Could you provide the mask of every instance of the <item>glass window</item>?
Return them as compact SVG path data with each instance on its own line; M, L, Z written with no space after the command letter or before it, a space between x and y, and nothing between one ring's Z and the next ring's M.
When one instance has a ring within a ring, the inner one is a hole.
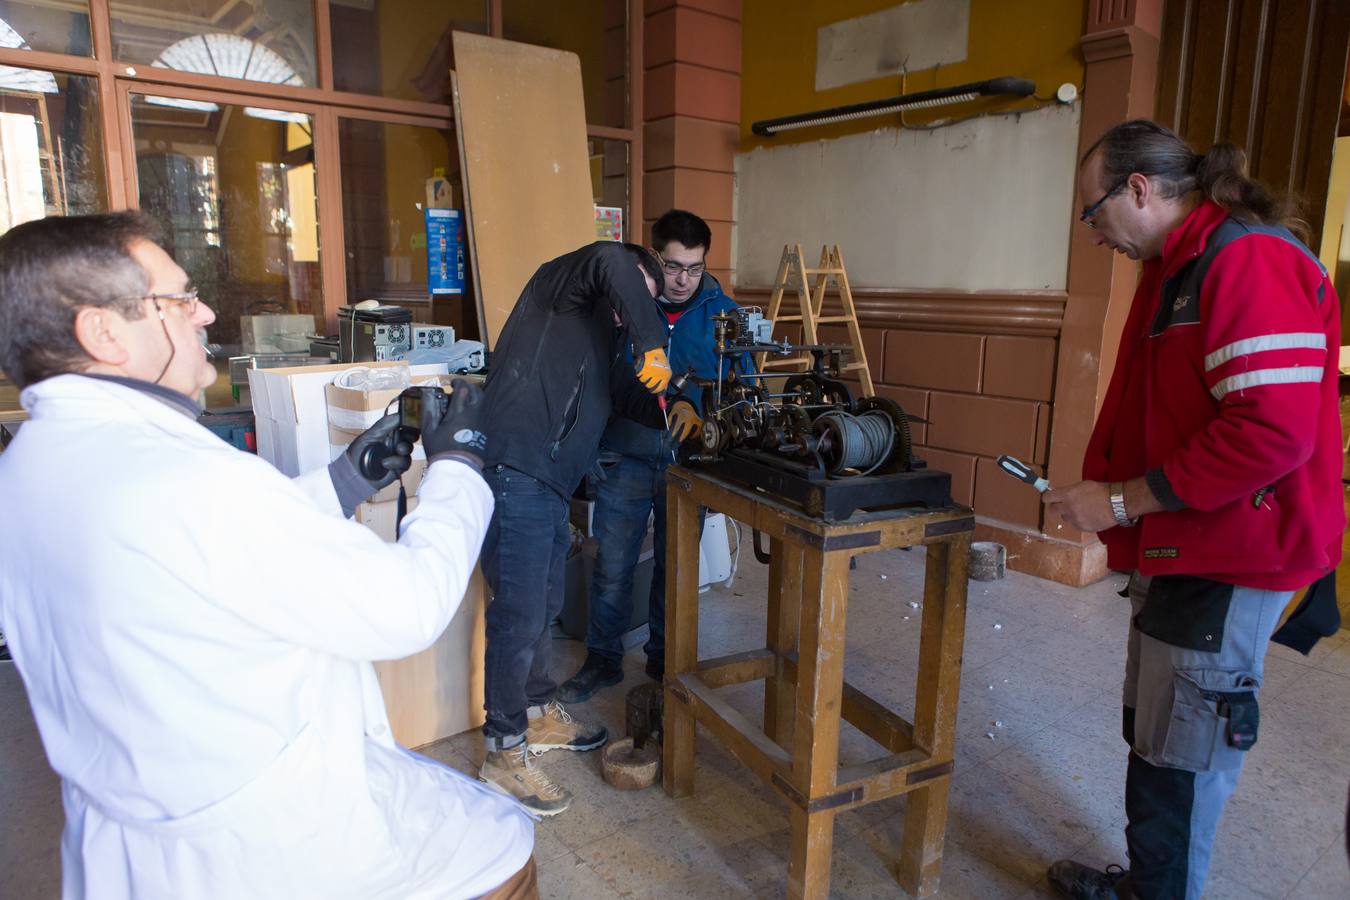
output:
M573 0L567 3L558 3L553 0L503 0L503 36L507 39L575 52L580 57L587 121L591 124L614 127L626 127L628 95L627 86L628 35L626 0Z
M334 88L341 90L426 102L449 103L449 79L452 30L488 33L488 13L486 0L330 0Z
M120 61L140 63L182 71L278 84L315 86L315 50L313 0L241 0L232 4L211 0L110 0L113 55Z
M218 321L212 328L212 340L224 344L240 343L240 316L276 313L321 314L317 211L311 120L306 114L196 100L133 94L131 114L140 207L160 221L164 229L165 247L190 276L204 299L217 311Z
M0 233L26 221L57 214L85 214L105 211L108 205L96 79L92 77L0 66Z
M81 0L72 3L14 0L0 0L0 46L70 54L80 56L92 56L88 3Z
M593 199L597 207L622 209L622 232L625 240L641 243L641 223L630 223L628 210L629 146L627 141L594 139L589 141L590 163ZM606 215L601 217L603 221L610 221Z
M416 321L434 321L454 325L460 337L468 337L476 327L476 315L464 316L465 297L472 297L467 284L468 268L461 216L434 211L428 216L428 206L463 210L456 139L452 130L342 118L339 124L343 210L345 232L348 302L375 299L412 307ZM436 309L429 309L434 294Z

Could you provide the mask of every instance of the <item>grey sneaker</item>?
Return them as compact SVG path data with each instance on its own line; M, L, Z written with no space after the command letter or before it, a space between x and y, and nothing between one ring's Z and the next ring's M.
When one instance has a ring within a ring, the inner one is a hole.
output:
M1059 860L1051 865L1047 872L1047 878L1058 894L1071 900L1118 900L1117 886L1129 873L1119 865L1109 865L1104 872L1070 860Z
M517 799L530 811L542 817L553 816L566 810L572 801L572 795L556 784L534 764L533 758L524 742L513 748L489 752L480 770L479 779L490 786Z

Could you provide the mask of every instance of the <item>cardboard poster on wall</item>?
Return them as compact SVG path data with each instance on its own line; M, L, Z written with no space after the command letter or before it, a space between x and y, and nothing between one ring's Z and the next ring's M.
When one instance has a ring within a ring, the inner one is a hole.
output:
M453 36L455 67L452 86L464 184L470 253L485 342L491 350L524 285L542 263L594 241L596 232L579 57L573 53L456 31Z

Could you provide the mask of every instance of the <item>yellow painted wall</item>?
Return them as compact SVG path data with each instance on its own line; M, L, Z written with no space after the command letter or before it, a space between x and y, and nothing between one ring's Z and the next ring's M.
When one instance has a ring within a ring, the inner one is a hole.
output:
M428 277L424 211L426 192L426 179L432 177L436 168L443 168L450 172L458 170L458 150L452 148L448 133L428 128L402 125L384 125L387 215L396 228L386 228L386 235L396 231L399 237L399 246L391 247L386 236L386 254L390 256L410 257L411 284L426 285ZM416 249L412 247L414 234L423 236Z
M585 106L588 122L603 123L604 95L605 53L626 53L626 47L608 38L603 29L605 14L604 0L572 0L562 3L551 0L503 0L503 33L507 39L570 51L578 54L582 71Z
M298 262L319 262L315 166L309 164L291 167L286 173L288 198L288 210L291 217L291 260ZM287 123L286 128L286 149L290 151L312 145L312 121L303 127L296 123Z
M743 0L742 36L742 151L760 146L815 141L899 125L899 115L877 116L835 125L802 129L764 140L749 130L754 121L1009 75L1033 80L1041 97L1051 97L1060 84L1069 82L1082 89L1084 67L1078 48L1084 18L1084 0L971 0L967 59L960 64L910 73L903 80L897 75L821 91L815 90L817 28L898 6L893 0ZM1031 109L1044 103L1028 97L1013 104L1005 99L979 100L967 104L904 113L904 123L912 125L995 110Z
M450 25L486 31L487 15L486 0L379 0L376 10L378 25L379 58L382 82L386 95L408 99L425 100L412 86L412 79L420 74Z
M284 285L286 275L267 271L262 238L262 222L259 210L258 161L276 161L284 145L286 126L282 123L244 115L243 106L232 106L218 137L217 169L222 210L222 241L228 252L231 277L242 282Z

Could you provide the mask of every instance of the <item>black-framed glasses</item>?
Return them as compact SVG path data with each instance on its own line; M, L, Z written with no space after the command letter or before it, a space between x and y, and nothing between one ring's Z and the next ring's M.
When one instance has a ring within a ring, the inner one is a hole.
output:
M657 255L662 264L662 268L665 274L671 276L677 276L682 272L692 278L696 278L701 277L706 270L706 263L699 263L688 266L684 266L678 263L667 261L658 251Z
M1094 203L1083 208L1080 213L1080 221L1090 228L1096 229L1095 216L1099 208L1104 202L1117 193L1127 184L1131 173L1122 178Z

